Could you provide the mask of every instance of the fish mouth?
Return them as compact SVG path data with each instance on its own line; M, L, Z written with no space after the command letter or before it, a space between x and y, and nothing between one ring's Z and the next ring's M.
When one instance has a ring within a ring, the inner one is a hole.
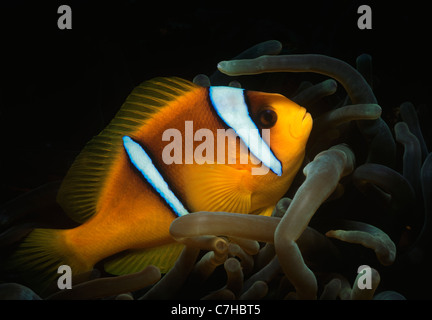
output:
M310 113L306 111L303 116L302 121L303 122L312 118L311 114Z
M308 112L307 111L305 108L302 108L301 112L303 113L301 121L302 121L302 122L311 117L311 114Z
M312 117L310 113L304 108L302 107L298 112L296 117L297 121L294 122L291 126L291 135L296 139L300 138L305 135L305 131L307 131L306 126L310 123L312 122Z
M300 121L303 126L310 122L312 122L312 115L308 112L307 112L306 108L303 108L302 106L300 113L301 117L301 121Z

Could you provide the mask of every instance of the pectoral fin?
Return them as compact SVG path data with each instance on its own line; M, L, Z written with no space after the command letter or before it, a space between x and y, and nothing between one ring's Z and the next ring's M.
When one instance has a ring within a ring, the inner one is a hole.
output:
M237 213L249 213L251 206L251 197L252 193L246 182L251 174L246 170L238 170L230 166L218 164L212 165L203 165L193 168L188 175L188 182L186 188L187 201L192 211L223 211Z

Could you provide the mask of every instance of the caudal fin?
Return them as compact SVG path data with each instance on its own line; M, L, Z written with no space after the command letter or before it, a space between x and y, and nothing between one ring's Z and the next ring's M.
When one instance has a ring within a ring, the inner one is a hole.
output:
M64 230L52 229L34 229L22 242L6 261L3 262L1 268L3 273L10 274L16 279L15 282L19 282L29 287L42 296L48 293L47 291L53 286L60 275L58 271L59 266L64 265L70 266L74 274L80 274L89 271L87 267L77 261L74 261L74 255L70 248L67 247L64 238Z

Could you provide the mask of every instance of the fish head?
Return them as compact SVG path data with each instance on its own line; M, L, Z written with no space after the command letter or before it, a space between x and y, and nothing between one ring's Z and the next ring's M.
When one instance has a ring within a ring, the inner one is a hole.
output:
M258 128L262 132L261 136L281 163L283 168L284 173L293 171L298 168L303 160L306 146L312 127L313 122L312 117L305 108L301 106L280 94L251 91L246 91L246 97L248 101L250 115ZM269 134L262 134L264 129L269 130Z

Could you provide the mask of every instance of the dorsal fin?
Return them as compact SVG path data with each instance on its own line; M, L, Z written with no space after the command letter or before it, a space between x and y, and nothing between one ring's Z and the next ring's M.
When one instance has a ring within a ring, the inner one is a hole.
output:
M102 132L87 143L72 165L63 181L57 197L59 203L70 217L76 221L82 223L92 216L96 211L97 201L111 167L124 147L122 137L126 135L131 136L146 124L149 119L163 108L186 93L198 87L193 83L183 79L175 77L166 78L159 77L142 83L131 92L114 118Z

